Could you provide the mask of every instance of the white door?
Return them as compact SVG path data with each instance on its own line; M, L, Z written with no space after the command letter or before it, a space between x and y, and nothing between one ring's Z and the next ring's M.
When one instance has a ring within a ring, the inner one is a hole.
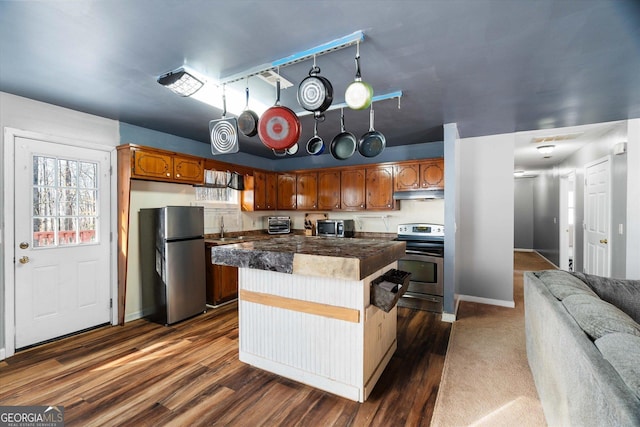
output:
M108 152L48 142L22 137L15 137L15 249L15 347L20 348L105 323L110 322L110 253L109 249L110 199L110 156Z
M584 250L584 272L606 277L610 277L610 244L609 240L610 218L610 163L608 158L587 165L585 169L585 186L584 219L585 223Z

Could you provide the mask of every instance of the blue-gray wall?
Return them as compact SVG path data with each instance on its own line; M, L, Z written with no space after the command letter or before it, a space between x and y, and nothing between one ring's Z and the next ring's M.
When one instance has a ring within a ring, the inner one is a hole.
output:
M534 249L533 240L533 223L534 215L533 188L534 180L531 178L515 178L514 211L514 248L519 249Z
M243 153L238 153L212 156L210 145L193 140L121 122L120 127L121 143L126 144L130 143L178 152L245 166L274 171L284 171L369 164L438 157L444 157L444 147L443 142L434 142L394 147L388 147L379 155L373 158L366 158L356 153L349 159L342 161L335 159L329 152L318 156L306 155L270 159Z
M559 195L560 187L559 176L556 169L551 169L546 171L535 179L533 191L533 228L534 232L533 239L533 246L535 250L550 261L557 266L559 265Z

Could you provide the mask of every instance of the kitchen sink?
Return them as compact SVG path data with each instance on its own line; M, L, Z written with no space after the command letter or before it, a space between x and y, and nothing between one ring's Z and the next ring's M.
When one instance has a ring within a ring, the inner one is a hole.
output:
M234 237L224 237L216 239L216 240L224 242L231 241L235 241L244 240L244 236L236 236Z

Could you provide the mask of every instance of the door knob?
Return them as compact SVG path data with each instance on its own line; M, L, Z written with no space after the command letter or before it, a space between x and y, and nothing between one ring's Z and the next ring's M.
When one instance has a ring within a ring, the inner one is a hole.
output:
M599 242L603 244L607 244L608 242L606 238L605 239L601 239Z
M19 261L21 264L25 264L29 262L30 261L29 257L25 256L24 256L20 258Z
M20 249L27 249L29 247L29 243L27 242L21 242L19 245Z

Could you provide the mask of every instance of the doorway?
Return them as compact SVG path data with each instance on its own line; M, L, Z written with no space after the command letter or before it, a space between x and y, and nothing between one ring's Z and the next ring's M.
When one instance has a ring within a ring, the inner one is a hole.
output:
M30 132L7 129L5 133L5 158L14 160L5 163L5 186L4 203L6 223L5 266L5 343L6 357L11 356L16 350L113 321L112 297L114 290L112 227L113 214L111 165L114 161L113 148L47 136Z
M611 266L610 253L610 229L611 207L610 201L611 185L610 161L609 157L605 157L585 165L584 221L585 225L584 236L584 272L590 274L606 277L610 277Z
M574 271L575 247L575 209L576 181L575 171L572 171L560 177L560 197L559 230L560 234L559 239L559 243L560 269L568 271Z

